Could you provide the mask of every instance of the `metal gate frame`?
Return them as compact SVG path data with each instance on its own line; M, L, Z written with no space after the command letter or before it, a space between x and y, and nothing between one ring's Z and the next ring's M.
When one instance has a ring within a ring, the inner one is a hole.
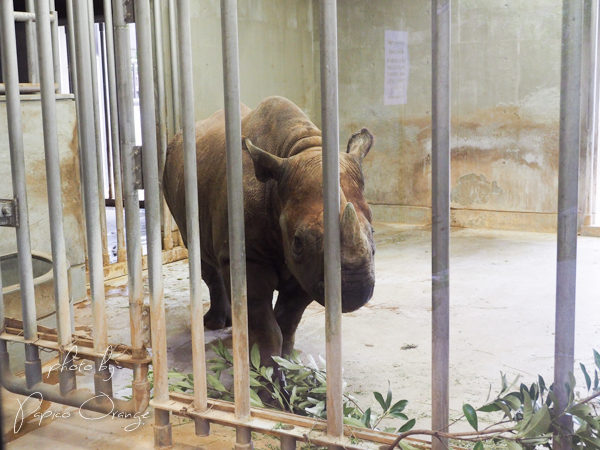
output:
M237 0L221 0L227 155L231 266L235 405L207 398L201 286L191 40L189 0L168 0L172 53L173 93L180 93L180 104L174 96L175 123L181 120L183 130L190 283L195 396L169 393L162 272L161 217L165 216L160 189L159 169L162 165L156 131L159 125L160 148L165 145L164 84L161 70L155 84L153 50L158 65L163 66L160 42L160 0L154 0L154 43L150 0L134 0L137 36L144 149L142 153L147 225L152 347L152 363L147 353L143 322L142 259L133 124L132 74L129 68L129 37L123 1L104 0L105 11L111 117L116 121L111 136L116 160L120 148L125 209L131 337L131 352L109 362L134 369L133 394L131 401L98 399L100 393L112 398L112 384L104 380L109 371L102 359L107 346L103 261L106 257L99 191L101 184L97 89L93 86L93 1L67 0L71 54L76 55L71 68L76 99L81 152L88 254L94 334L93 347L78 351L80 356L95 361L95 393L77 389L73 371L60 371L58 387L42 383L39 347L57 349L61 363L69 364L74 345L71 332L55 103L55 81L59 80L56 58L56 14L52 0L35 2L35 10L14 13L12 0L0 0L1 47L8 115L14 201L8 203L8 215L18 215L17 234L23 317L23 337L4 329L0 339L0 382L9 391L29 396L37 391L50 401L105 413L114 408L129 414L143 412L150 403L155 409L155 447L168 449L172 444L170 413L194 419L198 436L209 434L211 421L236 428L236 450L252 449L251 431L280 436L283 450L295 449L297 439L335 448L362 448L349 440L350 435L373 442L391 445L396 435L343 426L341 356L341 290L340 277L337 32L336 0L320 0L320 20L325 236L325 269L328 408L327 422L250 407L246 282L244 251L243 196L240 144L241 136L237 18ZM583 0L564 1L561 83L555 379L559 407L566 406L566 391L562 389L574 364L574 328L580 109L581 57ZM449 424L449 314L450 26L451 0L432 0L433 103L432 188L432 269L433 339L432 428L441 430ZM36 34L37 48L30 43L31 82L39 80L42 103L57 318L56 336L40 336L36 322L21 121L20 89L17 66L14 20L27 20L29 40ZM8 365L7 341L24 343L26 355L25 379L12 375ZM150 362L154 372L154 400L150 400L150 387L147 376ZM433 450L447 448L443 439L433 439ZM158 119L155 110L154 84L159 88ZM4 323L3 304L0 290L0 312ZM38 76L32 56L37 52ZM568 441L563 439L560 449L568 449Z

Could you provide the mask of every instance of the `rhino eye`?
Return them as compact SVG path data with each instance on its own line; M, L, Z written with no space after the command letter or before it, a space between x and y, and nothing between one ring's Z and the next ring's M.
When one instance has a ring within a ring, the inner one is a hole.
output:
M292 250L295 254L299 254L302 253L303 249L303 246L302 241L298 236L294 236L292 244Z

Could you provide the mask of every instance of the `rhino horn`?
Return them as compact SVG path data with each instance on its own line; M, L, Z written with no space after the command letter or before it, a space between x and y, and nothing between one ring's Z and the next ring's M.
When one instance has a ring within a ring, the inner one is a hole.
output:
M342 215L341 224L341 229L344 242L352 246L362 243L362 238L359 220L355 209L352 203L347 202Z
M254 164L255 174L258 180L262 182L266 182L270 179L274 179L279 182L283 176L288 162L284 158L280 158L267 152L252 144L252 143L249 139L245 139L246 146Z

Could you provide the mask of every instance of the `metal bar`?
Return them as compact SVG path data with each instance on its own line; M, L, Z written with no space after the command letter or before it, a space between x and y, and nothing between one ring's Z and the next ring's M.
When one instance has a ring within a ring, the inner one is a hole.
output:
M450 227L450 61L450 30L451 8L450 0L432 0L432 158L432 343L432 430L443 430L448 426L449 414L449 249ZM447 439L432 439L432 450L446 449L448 444Z
M39 83L39 75L37 63L37 48L35 44L36 40L34 24L32 20L27 20L25 25L26 31L26 41L29 82L34 83ZM26 0L26 9L28 13L33 13L35 17L34 8L34 0Z
M241 142L241 121L237 17L237 0L221 0L221 19L223 62L227 156L227 173L230 268L233 335L234 383L236 414L241 419L249 417L250 412L248 320L247 305L247 286L246 273L243 186ZM238 440L236 446L247 444ZM238 429L238 439L240 434Z
M175 0L168 0L169 16L169 34L170 42L171 82L172 90L173 112L173 135L177 133L180 129L182 125L181 120L181 110L182 106L180 102L180 92L179 83L181 77L179 71L179 58L178 49L181 45L178 41L178 35L179 25L176 20L177 14Z
M78 111L81 130L80 141L83 171L84 196L88 257L94 333L94 349L101 353L107 349L107 338L103 266L102 255L102 242L100 224L100 209L98 193L98 177L94 123L93 101L91 97L92 83L88 14L86 1L75 1L72 7L76 50Z
M113 165L113 172L115 195L116 227L117 227L117 261L122 262L126 260L123 202L123 196L122 175L120 151L119 124L117 93L116 71L115 66L115 49L113 23L112 8L112 0L104 0L104 9L107 65L108 71L108 78L109 98L108 107L110 119L111 144Z
M107 73L106 46L106 30L105 32L106 24L102 22L99 26L100 60L101 60L100 67L102 86L103 116L104 120L103 125L106 132L105 135L106 140L105 144L106 170L108 185L108 198L114 199L114 183L110 173L114 173L112 166L112 148L110 136L111 132L110 115L108 109L109 102Z
M179 94L183 113L182 119L184 150L184 178L186 197L186 213L187 243L189 259L192 338L193 371L195 388L194 393L194 403L196 410L202 412L207 410L207 390L206 379L203 310L201 295L202 283L201 278L199 212L194 111L193 72L189 0L178 0L178 24L179 59L181 62L180 81L183 88Z
M20 225L16 230L20 284L22 303L23 324L25 339L32 340L37 338L36 310L31 251L26 182L26 173L24 159L24 150L19 89L17 50L15 32L15 24L13 18L13 0L2 0L1 7L1 15L0 38L3 76L6 87L6 101L12 182L14 195L19 204L20 216Z
M97 63L96 55L97 51L96 42L96 36L94 22L93 0L87 0L88 4L89 35L90 55L92 79L92 92L96 148L96 153L98 177L98 190L100 214L100 221L102 244L103 264L107 266L110 262L108 250L106 215L105 199L104 194L104 173L102 151L103 146L102 142L100 108Z
M41 91L42 121L44 141L51 242L54 278L54 288L57 322L57 329L58 341L60 345L68 345L71 341L71 329L69 303L68 266L64 230L62 191L55 94L54 89L54 70L52 62L51 31L50 23L39 19L36 23L36 29L39 63ZM42 17L48 13L49 4L44 1L37 1L35 5L37 17Z
M156 119L154 97L154 83L152 53L151 17L150 5L147 0L134 0L136 24L137 54L140 85L140 102L143 149L142 153L144 182L146 228L148 251L148 266L152 337L152 350L154 381L154 396L159 401L169 399L168 380L166 328L163 288L160 204L161 200L159 189L157 138L156 131Z
M335 0L322 0L320 19L321 97L323 140L323 192L324 214L325 289L326 324L327 394L327 432L330 437L341 437L343 433L342 362L341 329L341 288L340 209L339 154L338 68L337 49L337 9Z
M19 83L19 90L21 94L31 94L40 92L40 84L36 83L35 84L31 83ZM0 83L0 95L5 95L6 89L4 83ZM59 91L59 86L55 83L54 89L57 94Z
M164 250L169 250L173 248L173 243L171 225L171 216L167 204L163 197L162 178L166 156L166 151L168 143L167 128L167 118L165 88L163 48L162 19L161 3L160 0L153 0L154 18L154 58L156 73L156 93L158 122L157 129L159 149L159 184L161 203L161 218L163 246Z
M50 8L52 30L51 35L52 46L54 79L60 90L61 77L60 66L60 54L59 50L58 27L58 21L54 19L58 16L55 7L55 0L49 0L49 10Z
M135 143L133 97L133 84L131 68L130 43L129 27L125 21L123 1L113 1L113 20L115 44L119 129L125 203L128 279L130 317L131 335L131 342L134 356L141 357L146 354L143 341L142 318L143 299L141 235L139 211L139 200L138 193L134 186L134 158L133 151Z
M27 22L31 21L35 22L36 18L36 17L35 13L31 12L14 11L14 21L17 22ZM56 16L55 11L54 11L50 13L50 15L49 19L52 23L56 22ZM51 8L55 7L52 4Z
M564 0L563 5L561 74L559 154L558 222L557 239L557 267L554 383L557 400L557 409L560 413L566 409L569 396L564 385L569 382L569 373L573 371L574 364L576 285L577 227L580 132L581 70L583 15L583 0L572 1ZM555 448L562 450L571 448L571 441L566 435L572 431L572 418L565 415L559 421L561 429L555 436Z

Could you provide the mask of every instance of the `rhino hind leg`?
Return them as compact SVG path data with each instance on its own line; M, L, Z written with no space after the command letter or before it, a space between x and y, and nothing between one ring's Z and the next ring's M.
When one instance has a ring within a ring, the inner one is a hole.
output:
M282 355L289 355L293 349L295 341L295 333L305 310L312 301L311 297L299 286L292 289L279 291L276 304L274 311L275 317L282 333Z
M204 316L204 324L205 328L212 330L220 329L228 327L232 325L231 312L231 307L229 298L224 283L221 271L203 261L201 269L202 277L209 289L210 299L210 309Z

